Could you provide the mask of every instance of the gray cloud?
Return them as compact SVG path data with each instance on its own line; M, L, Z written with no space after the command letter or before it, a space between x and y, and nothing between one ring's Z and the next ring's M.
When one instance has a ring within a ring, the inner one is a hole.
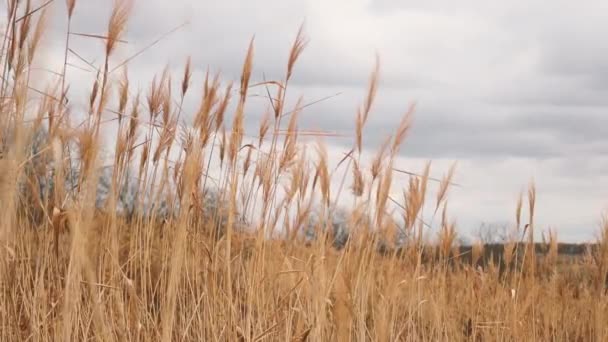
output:
M511 219L516 193L532 176L538 181L543 203L539 204L542 223L561 225L567 237L587 236L606 200L601 190L608 186L607 171L608 137L605 132L608 122L608 47L603 43L608 26L605 16L608 4L601 0L588 1L583 5L564 0L553 1L550 6L540 0L521 2L451 1L311 1L289 2L274 0L247 2L234 0L218 2L174 0L169 7L165 0L136 1L126 38L129 42L113 59L113 64L131 55L173 27L188 21L187 25L133 61L129 69L135 84L145 90L150 79L168 63L178 75L187 56L192 56L196 71L193 91L184 108L191 111L198 106L197 95L204 70L222 71L224 81L238 80L249 40L255 35L254 79L280 79L284 75L290 46L302 21L310 41L296 68L289 92L291 106L301 94L305 103L338 93L342 94L305 109L300 115L300 128L324 129L351 136L328 141L337 152L351 147L356 108L362 102L376 52L380 54L382 76L378 98L364 136L365 147L370 154L386 136L392 133L410 103L418 103L412 130L402 150L405 166L412 159L459 160L463 166L461 173L467 186L454 195L454 212L469 227L481 221ZM78 32L101 33L105 31L109 6L105 1L78 2L73 29ZM64 8L62 3L54 8L56 14L45 61L48 67L58 71L63 61L63 47L56 45L65 33L65 21L60 16ZM83 56L100 64L102 53L100 41L73 37L72 46ZM248 131L255 135L258 122L268 103L261 97L252 97L246 118ZM84 102L92 74L70 69L71 88L79 94L74 101ZM264 95L263 89L253 89L252 94Z

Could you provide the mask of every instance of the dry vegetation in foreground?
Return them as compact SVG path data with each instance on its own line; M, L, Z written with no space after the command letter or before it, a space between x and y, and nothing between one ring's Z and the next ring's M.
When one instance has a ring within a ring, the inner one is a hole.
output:
M191 91L191 64L187 62L183 74L175 77L166 72L152 81L148 93L132 95L127 74L116 76L126 64L113 58L129 17L129 2L115 2L106 33L94 38L105 42L105 59L92 86L88 113L82 123L70 121L70 107L66 105L68 61L79 59L65 40L66 61L58 82L44 91L31 88L29 78L36 51L43 34L48 2L7 0L8 19L2 44L2 70L0 112L2 155L0 162L0 341L132 341L319 341L342 340L408 341L509 340L608 341L606 283L608 268L608 223L604 220L600 242L582 257L572 261L559 260L556 234L551 234L545 243L534 249L534 213L536 192L533 185L516 207L513 239L503 245L500 258L489 258L481 242L463 252L456 243L456 228L447 218L447 193L454 170L441 180L433 209L437 217L434 228L440 232L437 245L426 244L422 233L430 228L420 219L430 180L428 166L420 176L412 176L401 200L390 198L394 158L410 127L411 109L366 168L361 159L363 131L377 91L378 67L372 74L368 94L356 116L356 136L352 150L340 165L340 175L329 169L327 152L320 142L314 155L308 157L299 138L297 119L303 103L285 109L288 85L297 60L307 44L301 30L291 48L284 79L255 85L250 81L253 59L253 44L248 48L239 85L221 85L218 75L208 74L190 129L179 124L184 99ZM260 87L273 94L269 114L260 124L258 144L244 144L243 117L250 87ZM352 172L350 190L356 198L340 231L333 220L339 194L330 193L332 178L343 179ZM101 125L117 124L112 166L100 172ZM220 161L220 177L216 196L210 196L207 173L212 157ZM67 0L67 22L71 22L76 0ZM399 220L388 213L394 203L399 211ZM522 211L528 211L529 222L521 222Z

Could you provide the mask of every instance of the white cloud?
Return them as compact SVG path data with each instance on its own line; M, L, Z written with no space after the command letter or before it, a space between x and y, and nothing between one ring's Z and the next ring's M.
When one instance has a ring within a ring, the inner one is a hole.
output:
M539 224L553 226L567 238L577 239L590 237L601 210L606 205L605 192L608 180L605 176L608 139L601 129L606 123L604 112L608 109L605 93L608 86L608 50L603 43L608 24L604 17L608 4L604 1L588 1L582 4L561 0L548 3L540 0L503 2L470 1L310 1L291 2L272 0L251 2L230 0L221 2L177 0L170 1L137 1L126 39L130 42L112 62L120 61L170 29L186 21L188 25L134 60L129 67L133 78L142 87L169 62L178 73L188 55L193 57L199 89L201 74L207 67L222 71L226 79L238 79L248 42L255 35L255 78L278 78L284 74L289 49L300 24L305 21L310 43L297 66L290 94L292 104L300 94L310 101L339 92L343 94L306 109L302 115L302 127L319 126L343 132L351 131L356 107L363 99L368 76L378 51L382 62L382 81L379 96L364 139L370 151L393 129L410 103L416 100L419 105L410 139L405 142L402 162L403 168L420 169L423 159L438 159L435 171L441 173L453 159L460 161L458 175L465 186L453 192L451 210L465 231L473 231L480 222L512 220L517 193L533 176L538 185L538 206ZM109 8L105 3L80 1L77 8L73 29L78 32L103 33ZM62 5L56 5L50 44L45 54L44 65L56 71L63 64L62 38L65 28ZM101 51L99 42L84 38L73 38L73 48L86 58L100 62ZM75 101L85 102L91 75L70 69L71 89L77 93ZM254 126L266 105L262 99L253 99L247 113L249 126ZM351 143L334 141L330 150L337 154ZM188 106L199 105L195 95Z

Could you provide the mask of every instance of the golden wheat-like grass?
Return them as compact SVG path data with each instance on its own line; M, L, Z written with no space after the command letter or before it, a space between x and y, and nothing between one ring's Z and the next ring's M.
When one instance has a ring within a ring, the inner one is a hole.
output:
M66 102L69 88L66 75L70 38L76 0L66 0L68 27L65 44L65 60L61 78L42 92L31 91L27 72L32 66L48 20L47 3L8 0L6 9L8 17L0 58L3 68L0 92L0 132L3 143L0 168L0 341L27 341L329 341L604 340L608 339L606 285L608 274L608 219L603 219L597 244L588 246L586 257L564 257L555 231L551 230L541 245L535 244L536 186L529 185L526 209L523 194L518 198L513 231L501 245L459 246L456 221L448 210L448 194L455 175L455 163L441 180L431 177L430 161L420 174L400 169L397 156L413 124L413 105L370 160L364 159L364 129L380 86L380 61L376 60L363 102L356 113L353 145L334 169L325 139L336 135L328 132L299 130L298 119L308 105L299 100L291 111L286 111L289 83L308 41L301 26L290 49L283 80L253 81L254 39L246 50L237 94L218 74L206 73L191 126L181 124L184 101L191 93L195 66L189 57L179 78L172 77L167 67L151 81L146 93L133 95L127 71L129 59L117 63L111 59L125 37L132 2L115 0L105 35L86 35L105 42L103 64L98 66L85 107L89 114L81 125L66 119L71 111ZM268 94L269 106L251 143L244 128L246 105L251 89L257 87ZM110 180L99 178L102 150L100 126L116 124ZM114 210L125 195L122 186L133 175L137 186L132 211L126 216ZM337 220L344 195L340 190L351 173L353 202L342 221ZM430 193L429 181L439 182L431 209L442 217L425 222L425 210ZM49 138L32 154L36 133L46 129ZM317 137L314 154L300 137L305 135ZM98 199L101 182L107 187L107 198L100 206ZM54 180L52 191L39 191L47 176ZM77 164L76 186L63 181L73 170ZM212 183L216 185L217 198L210 196ZM393 172L410 177L402 183ZM404 198L394 200L395 187ZM435 240L426 240L427 234L437 234ZM122 75L112 75L122 67Z

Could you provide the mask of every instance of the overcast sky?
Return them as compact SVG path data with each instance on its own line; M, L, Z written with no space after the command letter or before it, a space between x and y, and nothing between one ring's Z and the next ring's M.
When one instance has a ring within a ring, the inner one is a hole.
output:
M300 95L309 102L338 92L342 94L306 109L301 116L301 128L320 128L352 135L356 108L362 101L376 52L381 58L381 79L378 100L372 111L363 143L371 154L384 137L391 133L410 104L417 102L413 128L403 147L397 167L420 173L424 161L433 160L433 176L440 177L454 160L458 162L456 181L463 185L450 191L450 210L464 233L476 230L481 223L513 222L517 196L534 177L538 193L538 228L556 228L561 240L583 240L595 237L601 213L608 206L608 25L608 2L599 0L579 2L561 0L547 1L443 1L377 0L299 1L267 0L249 1L137 0L125 40L115 61L122 59L178 25L189 23L130 64L129 71L145 90L150 79L168 63L179 74L187 56L192 56L198 85L205 69L221 71L226 79L238 79L249 40L255 35L254 82L283 76L289 49L301 22L310 41L296 68L290 92L292 103ZM72 31L103 34L112 2L108 1L78 0ZM65 32L64 3L60 1L53 7L52 38L44 52L45 63L55 70L61 70L63 45L53 41ZM72 45L82 56L100 63L102 56L100 42L74 36ZM71 68L71 88L79 97L72 101L84 103L92 75ZM247 113L247 125L256 127L266 102L253 100ZM329 140L331 155L338 156L352 145L351 138Z

